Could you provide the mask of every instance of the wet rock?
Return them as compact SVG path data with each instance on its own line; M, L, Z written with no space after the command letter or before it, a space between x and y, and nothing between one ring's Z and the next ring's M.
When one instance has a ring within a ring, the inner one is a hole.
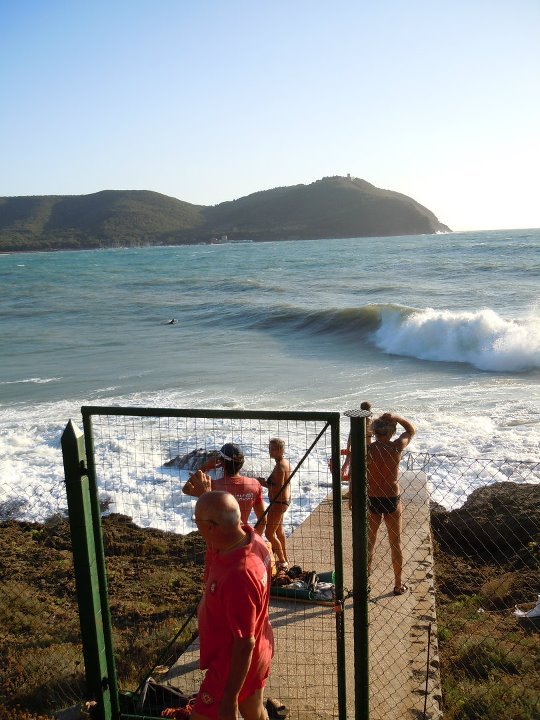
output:
M172 459L167 461L162 465L165 467L175 467L182 470L186 470L190 472L194 472L199 469L209 460L219 459L220 455L219 451L215 450L195 449L184 455L179 455Z
M503 482L477 489L470 494L462 507L455 510L442 512L438 509L431 514L432 529L441 549L467 555L485 556L507 560L525 555L520 561L528 565L535 565L534 550L535 545L540 539L540 485Z

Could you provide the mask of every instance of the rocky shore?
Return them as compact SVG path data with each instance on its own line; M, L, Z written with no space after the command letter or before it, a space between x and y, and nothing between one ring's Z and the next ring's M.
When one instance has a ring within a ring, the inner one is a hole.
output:
M459 509L447 511L439 506L432 507L431 515L432 531L436 547L436 571L438 600L482 592L491 605L505 607L517 603L534 601L536 593L540 593L540 485L501 482L474 490Z

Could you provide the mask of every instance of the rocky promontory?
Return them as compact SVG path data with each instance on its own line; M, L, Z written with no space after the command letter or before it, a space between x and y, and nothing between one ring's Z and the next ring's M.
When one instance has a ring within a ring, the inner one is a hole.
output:
M87 195L2 197L0 201L0 251L75 249L232 242L315 239L429 234L450 231L433 213L413 199L400 193L379 188L359 178L337 176L324 178L307 185L302 184L265 190L212 206L197 205L151 191L135 190L106 190Z

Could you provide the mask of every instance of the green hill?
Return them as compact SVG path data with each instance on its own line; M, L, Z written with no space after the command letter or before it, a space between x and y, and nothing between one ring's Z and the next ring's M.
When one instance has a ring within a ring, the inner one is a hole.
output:
M75 196L48 196L0 198L0 250L57 249L72 249L145 243L156 244L161 242L168 233L181 231L195 227L203 222L200 207L158 193L146 191L103 191L94 194Z
M70 249L147 244L183 244L209 241L215 237L227 236L229 240L268 240L376 236L431 233L450 229L440 223L432 212L405 195L377 188L362 179L331 177L306 185L298 185L257 192L236 200L209 207L195 205L151 191L103 191L89 195L10 197L0 198L0 251Z

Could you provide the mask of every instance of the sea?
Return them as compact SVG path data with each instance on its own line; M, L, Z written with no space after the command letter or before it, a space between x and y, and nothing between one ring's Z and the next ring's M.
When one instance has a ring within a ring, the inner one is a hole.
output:
M452 458L492 460L496 471L486 475L485 483L504 478L507 461L528 463L528 481L540 481L540 229L450 233L431 235L111 249L1 254L0 262L0 501L8 502L22 494L41 499L32 505L32 519L43 519L51 509L44 497L62 503L63 475L60 437L69 418L79 425L82 405L214 409L350 411L370 399L374 412L395 411L412 421L418 430L410 452L443 458L446 507L459 506L470 489L452 475ZM180 531L191 531L192 505L175 509ZM171 519L148 519L147 524L170 528ZM346 443L348 419L343 416L342 443ZM318 492L312 495L313 506L321 499Z

